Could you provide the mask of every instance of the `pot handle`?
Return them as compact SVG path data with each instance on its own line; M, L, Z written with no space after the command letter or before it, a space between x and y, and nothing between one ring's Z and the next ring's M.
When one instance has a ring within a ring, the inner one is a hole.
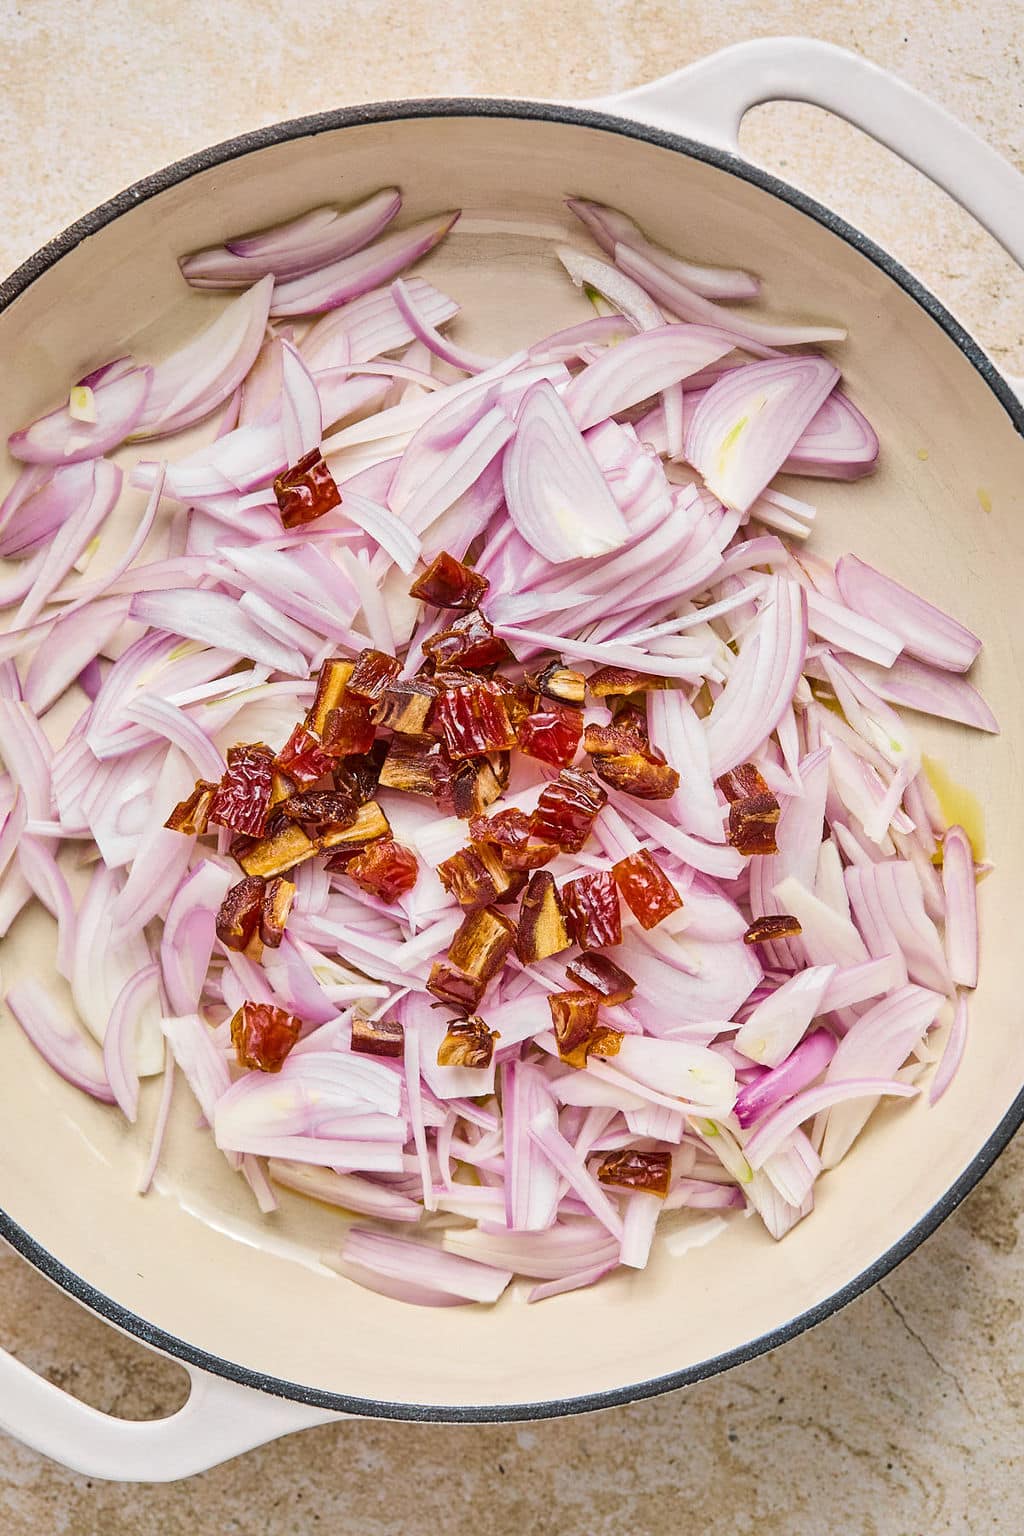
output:
M861 56L820 40L800 37L770 37L738 43L646 85L586 103L590 106L696 138L739 157L738 133L743 116L753 106L773 100L792 100L820 106L853 124L915 166L971 213L1004 247L1017 263L1024 268L1024 178L1003 156L945 110L896 77Z
M350 1416L262 1393L190 1366L191 1389L188 1400L174 1415L157 1421L129 1421L110 1416L85 1404L43 1378L8 1353L0 1349L0 1429L70 1469L93 1478L131 1482L167 1482L191 1476L267 1442L296 1431Z

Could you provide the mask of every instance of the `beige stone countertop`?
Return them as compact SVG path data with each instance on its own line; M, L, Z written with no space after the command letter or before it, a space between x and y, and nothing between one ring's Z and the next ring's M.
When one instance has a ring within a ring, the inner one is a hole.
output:
M681 1393L598 1415L533 1426L455 1427L354 1422L308 1431L181 1484L146 1488L89 1482L0 1437L1 1536L300 1535L390 1536L485 1530L499 1536L687 1536L691 1531L793 1536L910 1536L1021 1531L1019 1470L1024 1436L1024 1245L1020 1244L1024 1147L1019 1139L959 1210L887 1280L831 1320L766 1357ZM8 271L63 226L144 173L256 125L356 101L440 93L584 97L640 83L731 42L758 35L808 33L858 50L940 101L1024 168L1020 4L954 0L816 0L707 0L244 0L199 7L162 0L0 0L3 48L0 58L0 268ZM809 108L769 105L746 119L744 151L837 209L919 274L1005 367L1024 374L1024 279L988 237L920 177L850 128ZM182 1400L182 1373L106 1329L9 1252L0 1253L0 1344L89 1403L128 1417L156 1417Z

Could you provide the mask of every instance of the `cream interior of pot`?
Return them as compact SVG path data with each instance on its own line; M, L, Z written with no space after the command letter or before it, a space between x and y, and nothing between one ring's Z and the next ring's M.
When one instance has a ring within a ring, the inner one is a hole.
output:
M1020 815L1024 653L1024 449L1002 405L942 328L875 263L809 217L722 169L610 132L542 121L429 117L327 132L244 155L161 192L81 243L0 315L2 436L56 401L68 380L127 350L155 358L223 301L188 289L178 276L178 254L329 201L350 202L387 183L402 186L409 220L446 207L463 207L461 224L421 270L465 306L454 334L476 349L511 349L585 315L588 306L563 277L551 242L580 233L561 201L570 192L622 206L656 239L694 259L750 267L762 274L775 312L848 323L851 339L835 351L851 395L875 423L883 446L879 473L856 485L792 482L819 510L814 546L830 557L851 549L949 609L985 638L978 679L1004 728L998 739L922 723L924 746L981 799L994 871L982 885L982 973L964 1066L944 1100L880 1110L846 1162L820 1181L815 1213L777 1245L757 1221L736 1217L712 1243L677 1255L660 1248L646 1272L622 1272L591 1289L527 1307L520 1283L493 1309L422 1310L376 1296L328 1272L318 1256L339 1243L344 1217L284 1191L280 1212L266 1219L202 1130L190 1092L181 1084L157 1184L146 1199L132 1193L155 1114L159 1085L147 1083L137 1128L63 1084L35 1054L7 1013L0 1020L0 1204L53 1255L108 1297L189 1345L278 1378L359 1398L437 1405L487 1405L577 1397L659 1377L743 1346L821 1303L882 1255L939 1202L1007 1114L1024 1081L1019 969L1024 818ZM23 972L52 973L53 934L36 909L18 919L0 955L6 983Z

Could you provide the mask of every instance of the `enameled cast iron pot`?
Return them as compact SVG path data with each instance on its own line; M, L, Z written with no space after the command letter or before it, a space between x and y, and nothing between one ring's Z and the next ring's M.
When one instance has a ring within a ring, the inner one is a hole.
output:
M47 1277L119 1328L186 1364L194 1383L187 1407L161 1423L124 1423L88 1409L0 1352L0 1424L39 1450L93 1476L155 1480L184 1476L278 1435L342 1415L469 1421L543 1417L626 1402L695 1381L775 1346L833 1312L888 1272L949 1214L990 1165L1024 1117L1024 1036L1020 1015L1021 744L1023 740L1024 412L1015 390L928 291L877 247L834 214L739 158L736 133L744 111L764 99L800 99L832 109L899 151L959 199L1024 264L1024 184L1008 164L943 112L873 66L821 43L779 39L743 44L627 96L581 108L541 102L437 100L356 107L273 127L228 142L152 176L77 223L0 286L1 436L49 406L57 383L127 349L155 356L193 325L201 297L180 282L177 255L329 201L354 201L385 183L402 185L409 219L455 205L466 211L450 239L429 257L429 277L464 303L469 345L508 349L570 322L582 305L550 255L550 241L570 234L567 192L625 208L653 238L703 260L758 269L779 312L843 320L851 334L839 357L852 394L880 430L881 470L856 486L816 483L817 546L831 557L848 547L947 606L985 638L980 681L1004 728L998 739L925 725L924 744L982 796L995 871L982 887L982 975L964 1067L940 1105L881 1110L851 1156L823 1181L816 1212L777 1246L757 1223L737 1219L710 1245L531 1308L509 1295L494 1309L419 1310L360 1289L320 1268L316 1255L337 1239L337 1215L293 1197L269 1223L194 1121L194 1105L181 1093L158 1188L143 1200L130 1193L141 1144L122 1119L58 1081L7 1017L0 1024L0 1233ZM4 980L41 962L44 919L26 912L4 946ZM144 1095L142 1137L155 1107Z

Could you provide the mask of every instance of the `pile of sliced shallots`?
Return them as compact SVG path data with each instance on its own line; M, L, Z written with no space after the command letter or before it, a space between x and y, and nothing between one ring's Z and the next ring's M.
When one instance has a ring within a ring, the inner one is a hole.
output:
M142 1078L164 1074L145 1106L148 1154L138 1188L152 1183L180 1071L217 1145L270 1214L280 1185L360 1216L325 1261L362 1285L419 1304L494 1302L516 1275L532 1278L529 1301L590 1284L619 1266L645 1267L660 1220L669 1252L706 1240L730 1208L756 1210L775 1239L812 1211L816 1179L845 1156L881 1099L914 1097L929 1065L934 1102L961 1060L977 966L974 853L963 828L944 828L914 738L893 704L994 732L996 722L966 677L981 645L965 627L850 554L833 568L804 549L815 507L774 486L777 474L854 480L875 468L879 443L816 344L842 342L843 330L752 319L757 279L676 259L610 207L569 202L593 240L551 252L592 301L592 316L501 359L470 352L446 333L460 305L408 269L450 232L456 213L395 229L402 196L389 188L344 213L330 206L181 260L194 288L240 290L171 357L103 362L8 443L21 468L0 509L4 634L0 642L0 935L35 897L56 919L55 975L17 979L5 1000L29 1040L62 1077L136 1122Z

